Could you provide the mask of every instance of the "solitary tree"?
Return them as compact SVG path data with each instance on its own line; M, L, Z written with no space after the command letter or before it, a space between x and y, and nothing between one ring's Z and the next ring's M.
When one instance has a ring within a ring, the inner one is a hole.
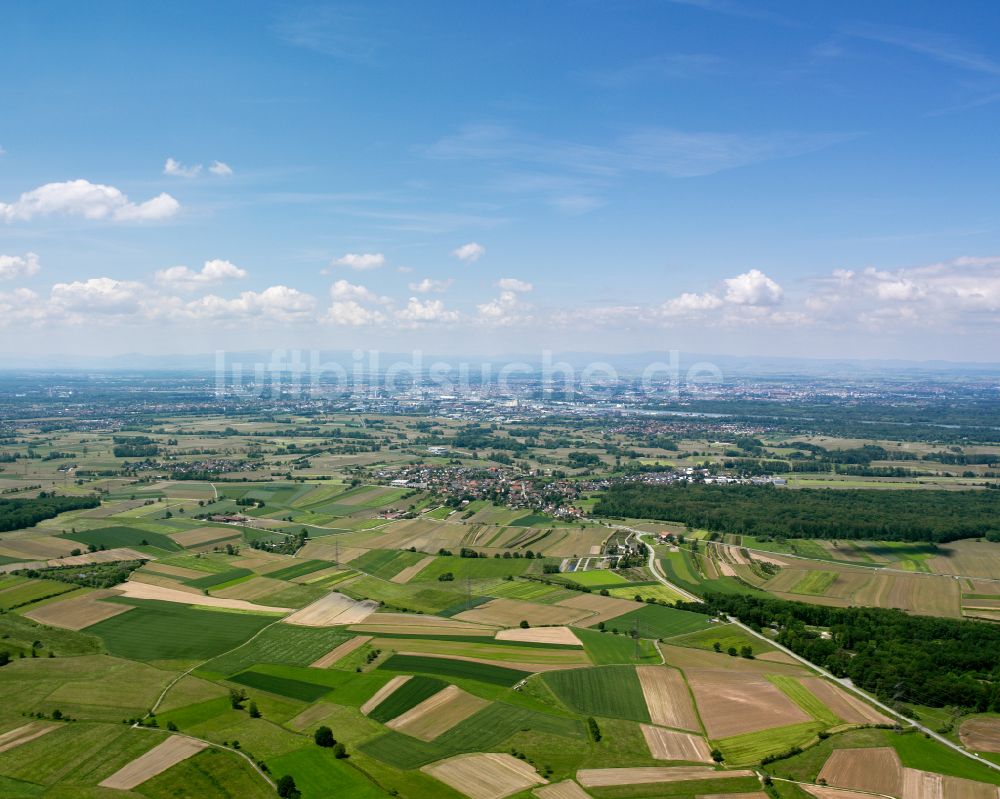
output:
M339 759L343 759L348 757L345 745L339 742L334 745L333 750L334 756Z
M256 702L251 701L249 705L248 713L251 718L260 718L261 714Z
M278 780L276 785L278 796L287 799L297 799L302 795L297 788L294 779L291 775L284 775Z
M337 742L334 737L331 728L325 725L318 727L314 734L314 740L317 745L323 747L334 747Z

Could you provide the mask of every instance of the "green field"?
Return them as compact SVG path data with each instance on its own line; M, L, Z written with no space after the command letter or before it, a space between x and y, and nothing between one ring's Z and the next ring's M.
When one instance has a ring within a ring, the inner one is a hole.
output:
M404 713L445 688L447 684L437 679L418 675L412 677L399 687L368 714L369 718L384 723Z
M352 568L368 573L386 580L390 579L406 568L414 565L427 556L423 553L418 553L405 550L372 550L353 560L350 564Z
M220 587L224 584L234 583L253 576L254 573L248 569L240 568L230 569L225 571L211 574L198 578L186 581L185 584L192 587L205 590L216 587Z
M258 636L240 648L212 660L200 667L198 671L224 676L236 673L259 663L299 666L307 666L348 639L350 634L339 628L319 628L298 626L289 624L276 624L266 629Z
M89 626L88 632L99 636L112 654L141 661L175 659L205 659L221 654L241 644L264 627L274 622L275 617L246 613L230 613L205 610L175 603L146 600L117 600L110 600L134 606L132 610Z
M7 588L0 590L0 611L5 611L25 606L43 599L63 594L78 589L75 585L54 580L42 579L32 579L20 577L8 578ZM11 584L12 579L18 581Z
M629 581L619 574L613 571L601 569L592 571L578 572L571 572L565 573L561 576L575 583L589 587L596 586L607 587L619 585L624 586L628 585Z
M283 568L275 571L269 571L266 576L273 579L286 580L304 576L331 566L331 562L320 560L307 560Z
M639 680L632 666L604 666L590 669L575 669L547 672L542 675L542 681L569 707L584 715L618 718L648 723L650 719Z
M747 733L714 741L715 745L723 754L728 765L738 765L755 763L765 756L784 752L795 746L805 745L824 726L816 722L803 722L798 724L757 732Z
M395 654L380 665L380 669L409 673L420 672L444 677L461 678L502 686L511 686L530 676L530 672L482 663L439 657Z
M658 605L646 605L605 622L605 627L610 630L616 628L622 631L630 631L637 627L640 637L666 638L707 628L710 624L708 616Z
M715 624L707 629L670 638L668 642L672 645L682 646L706 650L713 650L716 643L720 644L721 652L727 652L731 646L739 651L745 646L749 646L755 655L773 651L777 649L760 638L753 636L735 624Z
M414 582L436 581L441 574L452 573L456 581L467 579L499 578L522 575L534 566L540 573L544 559L531 560L520 558L464 558L456 556L438 556L415 576Z
M389 731L360 745L358 749L366 755L399 769L414 769L449 756L454 753L443 747L393 731Z
M134 548L142 545L145 540L149 546L153 546L166 551L176 551L183 548L167 536L160 533L122 526L115 526L86 531L79 531L66 534L63 537L76 542L97 547L103 546L107 549L122 547Z
M214 747L205 750L181 762L159 775L145 782L140 786L141 794L152 799L173 799L180 796L217 797L221 799L270 799L275 795L269 785L241 758L235 754L222 751Z
M251 669L228 678L230 681L290 698L310 702L317 700L331 691L330 686L263 673Z
M640 639L638 643L639 659L636 659L636 641L626 635L615 635L609 632L602 632L586 629L574 629L574 633L581 641L587 654L595 665L628 664L656 664L660 662L660 657L649 639Z
M822 596L831 588L838 576L836 572L828 571L810 571L795 583L790 590L790 592L815 596Z
M769 675L768 679L805 712L828 727L832 727L841 722L840 718L835 714L817 697L793 677L782 675Z
M330 749L310 746L269 760L268 765L276 778L286 774L292 774L303 799L324 799L333 795L360 799L381 798L388 794L347 761L336 759ZM331 786L336 786L336 792L331 794Z

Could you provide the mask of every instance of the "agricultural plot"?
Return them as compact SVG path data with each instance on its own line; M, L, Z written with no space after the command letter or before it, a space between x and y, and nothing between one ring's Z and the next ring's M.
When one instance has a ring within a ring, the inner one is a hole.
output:
M701 731L701 726L688 687L680 671L662 666L643 666L635 668L637 673L650 719L653 724L684 730Z
M377 638L372 645L381 649L395 649L404 654L430 654L472 660L484 663L496 663L530 671L539 671L566 668L578 668L590 665L590 660L582 649L573 645L557 644L545 645L498 641L487 639L446 636L439 639L406 636L402 638Z
M716 747L723 753L727 763L739 765L756 763L766 757L783 753L796 746L803 747L816 740L816 734L824 725L816 722L804 722L759 732L748 732L715 740Z
M98 590L40 606L24 613L25 616L39 623L72 630L79 630L132 609L130 605L100 601L118 595L114 590Z
M74 585L53 580L20 578L16 578L17 582L8 583L8 587L0 590L0 611L7 611L29 605L38 601L77 590Z
M283 665L304 667L312 664L338 647L353 640L349 634L340 629L307 627L279 624L272 624L239 648L207 662L199 668L199 672L211 675L227 676L247 669L257 664Z
M902 785L902 765L898 755L891 747L874 748L837 749L832 752L817 777L817 781L823 780L829 785L880 794L899 795Z
M378 609L378 604L370 600L358 601L339 593L333 592L287 617L284 623L306 626L327 626L356 624L362 622Z
M57 729L60 725L56 723L32 722L0 734L0 753L18 747Z
M730 779L755 777L754 772L745 770L734 770L723 772L704 766L676 766L674 767L644 767L622 768L584 769L577 772L577 781L586 788L606 788L625 785L645 785L700 781L721 778Z
M116 526L111 527L65 534L64 538L86 545L103 546L107 549L122 547L134 548L140 546L149 545L168 552L181 550L180 546L169 537L160 533L152 532L131 527Z
M204 742L175 734L101 782L100 787L129 790L158 775L180 762L196 754L207 746Z
M412 676L405 679L395 678L380 690L362 707L362 711L374 720L385 723L407 712L443 690L447 686L443 681L425 676ZM380 697L383 699L370 707L367 705Z
M261 605L242 600L208 596L203 596L192 589L188 591L131 580L118 585L113 589L120 594L123 599L136 600L147 600L160 602L193 605L206 608L226 609L251 613L282 615L289 612L292 608Z
M693 693L701 719L710 738L718 739L811 721L808 715L762 675L752 674L739 674L726 670L687 669L686 676Z
M974 751L1000 753L1000 718L985 717L981 718L970 719L962 723L959 732L962 743L968 748Z
M511 686L530 676L531 672L490 664L452 658L429 656L396 654L391 656L379 666L380 669L403 672L414 672L459 679L469 679L490 684L505 686Z
M774 647L761 639L748 633L736 624L713 624L711 627L692 633L671 637L669 641L671 645L681 646L714 651L717 643L721 652L727 652L731 647L739 651L745 646L749 646L754 654L776 651Z
M507 754L474 754L456 756L425 767L422 770L471 799L500 799L547 782L530 765Z
M555 627L529 628L528 629L516 628L507 629L497 632L495 637L497 640L522 642L527 643L558 644L573 646L582 646L581 642L572 630L566 627Z
M405 570L413 567L424 560L426 556L421 553L416 553L405 550L379 550L373 549L353 560L351 566L356 569L386 580L392 579Z
M682 761L712 763L711 751L704 738L687 733L678 732L642 723L641 728L651 755L654 759L670 761Z
M309 702L316 701L330 692L331 688L327 685L265 673L252 669L227 678L232 682L258 689L289 698Z
M141 661L172 659L201 659L211 657L234 648L275 620L271 617L246 613L230 613L203 609L170 602L118 599L133 606L134 610L99 622L89 627L88 631L100 637L112 654Z
M548 625L565 625L581 620L589 615L586 611L570 608L560 605L543 605L511 599L494 599L471 610L456 614L456 619L502 627L517 627L523 619L533 626Z
M490 704L489 701L472 695L454 686L448 686L386 723L389 728L425 741L432 741Z
M710 623L706 615L655 605L646 605L636 607L633 603L631 611L612 618L605 623L607 627L616 627L621 630L637 629L642 637L668 638L708 628ZM592 627L595 623L588 623Z
M583 715L602 716L649 723L650 719L642 686L633 666L605 666L595 668L548 672L542 676L543 681L564 704Z

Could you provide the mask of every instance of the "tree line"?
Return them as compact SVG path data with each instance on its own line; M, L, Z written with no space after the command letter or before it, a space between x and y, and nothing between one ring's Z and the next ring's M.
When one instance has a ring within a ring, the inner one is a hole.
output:
M982 622L909 615L900 611L880 608L829 607L751 595L709 593L702 603L678 603L678 607L701 612L732 615L757 630L772 626L778 627L777 642L841 678L846 677L887 703L909 702L932 707L952 706L974 712L1000 711L1000 626ZM816 627L829 631L825 637Z
M34 498L0 499L0 533L33 526L46 519L53 518L61 513L72 510L95 508L101 504L97 496L69 497L42 492Z
M669 486L626 483L610 487L595 505L595 515L673 521L715 532L791 538L862 539L867 540L947 542L959 539L983 537L1000 542L1000 491L975 491L913 490L908 491L811 489L788 490L756 485L721 486L683 483Z

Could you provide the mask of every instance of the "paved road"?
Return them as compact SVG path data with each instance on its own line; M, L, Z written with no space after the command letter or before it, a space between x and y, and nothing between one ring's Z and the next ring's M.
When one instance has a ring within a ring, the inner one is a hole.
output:
M956 744L935 731L897 712L857 687L848 678L841 679L782 645L747 626L734 617L728 616L729 620L750 634L777 648L805 666L838 684L898 720L915 728L956 752L996 771L1000 771L1000 766L975 754ZM658 566L653 546L649 544L649 569L658 581L691 601L701 601L699 597L673 584L663 575ZM622 526L615 525L618 529L633 530L642 542L644 535L653 535Z

